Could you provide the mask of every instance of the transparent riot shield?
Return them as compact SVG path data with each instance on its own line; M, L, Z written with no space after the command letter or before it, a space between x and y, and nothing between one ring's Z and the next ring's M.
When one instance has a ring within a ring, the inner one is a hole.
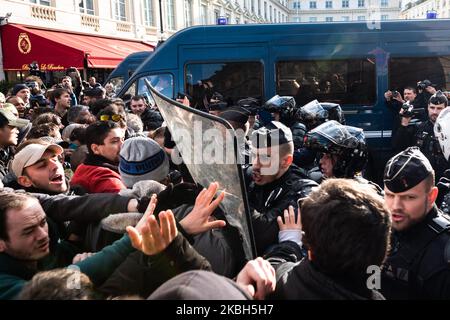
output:
M256 249L254 241L247 197L242 169L239 161L236 135L230 124L226 120L192 108L163 96L152 87L149 81L145 82L157 105L171 133L181 156L178 160L175 154L171 159L176 163L182 159L194 180L206 188L213 182L218 182L220 191L225 190L225 197L220 206L226 217L228 223L237 228L243 240L243 248L247 259L252 259L256 257Z

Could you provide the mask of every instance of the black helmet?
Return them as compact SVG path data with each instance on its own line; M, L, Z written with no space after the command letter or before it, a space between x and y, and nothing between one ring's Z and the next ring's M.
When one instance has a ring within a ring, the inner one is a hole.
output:
M249 115L256 115L258 112L259 107L260 109L260 104L259 100L251 97L247 97L249 98L244 98L237 101L237 105L244 108L245 109L251 114Z
M345 124L345 118L340 105L335 103L327 102L320 102L321 106L328 112L328 120L334 120L342 124Z
M305 147L318 152L336 155L338 159L333 167L333 173L336 178L352 178L358 172L363 170L367 161L367 149L364 134L362 129L354 127L342 125L336 121L332 120L320 125L306 134L304 142Z
M329 115L327 110L316 100L313 100L299 109L296 113L295 118L299 121L305 124L308 130L312 130L319 125L327 121Z
M294 98L291 96L282 96L276 95L270 99L264 104L263 108L269 112L277 112L281 113L285 111L292 111L295 107L296 103Z

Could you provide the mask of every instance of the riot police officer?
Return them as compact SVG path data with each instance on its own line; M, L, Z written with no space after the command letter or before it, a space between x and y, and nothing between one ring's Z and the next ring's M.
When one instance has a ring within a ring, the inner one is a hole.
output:
M305 139L305 146L310 149L321 154L319 165L324 178L329 178L333 177L340 178L353 178L365 183L369 183L359 173L363 170L367 162L367 148L363 131L362 129L343 125L333 120L324 123L307 133Z
M417 125L410 125L412 114L403 108L400 112L400 116L402 117L401 124L393 138L393 147L398 152L403 150L411 146L415 146L419 147L422 153L427 157L435 171L436 179L438 180L442 177L444 172L448 167L448 162L445 160L438 142L434 134L434 124L441 111L448 105L448 101L445 95L440 90L429 98L428 109L428 120Z
M391 240L391 251L386 260L382 270L381 291L387 299L450 299L450 217L439 210L435 204L438 190L434 185L434 171L429 161L418 147L411 147L389 159L384 172L385 194L385 203L391 214L393 234Z
M308 195L312 188L318 184L308 179L299 168L292 163L293 157L293 139L291 130L280 122L273 121L252 133L252 165L246 172L249 182L247 189L249 204L253 212L252 223L258 255L262 255L270 246L278 242L278 230L277 217L282 215L284 210L291 205L297 209L297 200Z

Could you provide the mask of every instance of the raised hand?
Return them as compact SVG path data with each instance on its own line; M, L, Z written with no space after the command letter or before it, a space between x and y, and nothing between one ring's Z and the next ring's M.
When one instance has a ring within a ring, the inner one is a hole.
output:
M159 225L154 215L149 215L145 225L141 228L140 233L136 228L130 227L132 226L127 227L127 231L132 243L133 247L149 256L158 254L165 250L175 238L178 232L176 225L175 218L171 210L160 212L158 216L159 218Z
M288 210L284 210L284 223L281 216L277 216L277 220L280 230L280 231L289 230L296 230L300 231L302 230L301 219L301 215L300 208L298 208L298 213L297 218L296 220L294 209L292 206L289 206Z
M214 211L219 205L224 198L225 193L221 192L213 202L213 199L219 187L218 182L213 182L207 189L203 189L199 194L196 199L194 207L190 213L180 221L181 225L188 234L195 235L211 229L224 227L227 223L222 220L212 220L211 216Z

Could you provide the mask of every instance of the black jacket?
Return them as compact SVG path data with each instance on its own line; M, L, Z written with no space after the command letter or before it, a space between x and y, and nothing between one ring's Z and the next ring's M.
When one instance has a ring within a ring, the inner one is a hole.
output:
M393 139L393 147L396 152L400 152L411 146L418 146L423 154L427 157L435 171L436 182L443 176L445 170L449 168L449 164L443 155L438 141L434 134L434 124L428 120L417 125L401 126L398 129Z
M365 279L358 280L352 279L343 279L337 280L324 274L317 269L312 262L305 258L296 263L287 262L276 267L277 282L275 292L269 298L275 299L302 300L384 300L384 297L376 291L367 289Z
M279 228L276 219L291 205L297 211L297 200L308 195L313 187L317 186L316 182L306 178L301 169L294 165L292 165L285 174L275 181L266 185L260 186L251 181L248 187L248 197L250 208L253 213L252 220L253 229L258 255L262 255L267 250L269 246L278 243L278 234ZM251 167L246 174L251 175Z
M388 299L450 299L450 217L444 214L434 206L425 219L407 230L402 232L398 232L394 231L391 238L391 251L383 267L381 286L382 293Z

